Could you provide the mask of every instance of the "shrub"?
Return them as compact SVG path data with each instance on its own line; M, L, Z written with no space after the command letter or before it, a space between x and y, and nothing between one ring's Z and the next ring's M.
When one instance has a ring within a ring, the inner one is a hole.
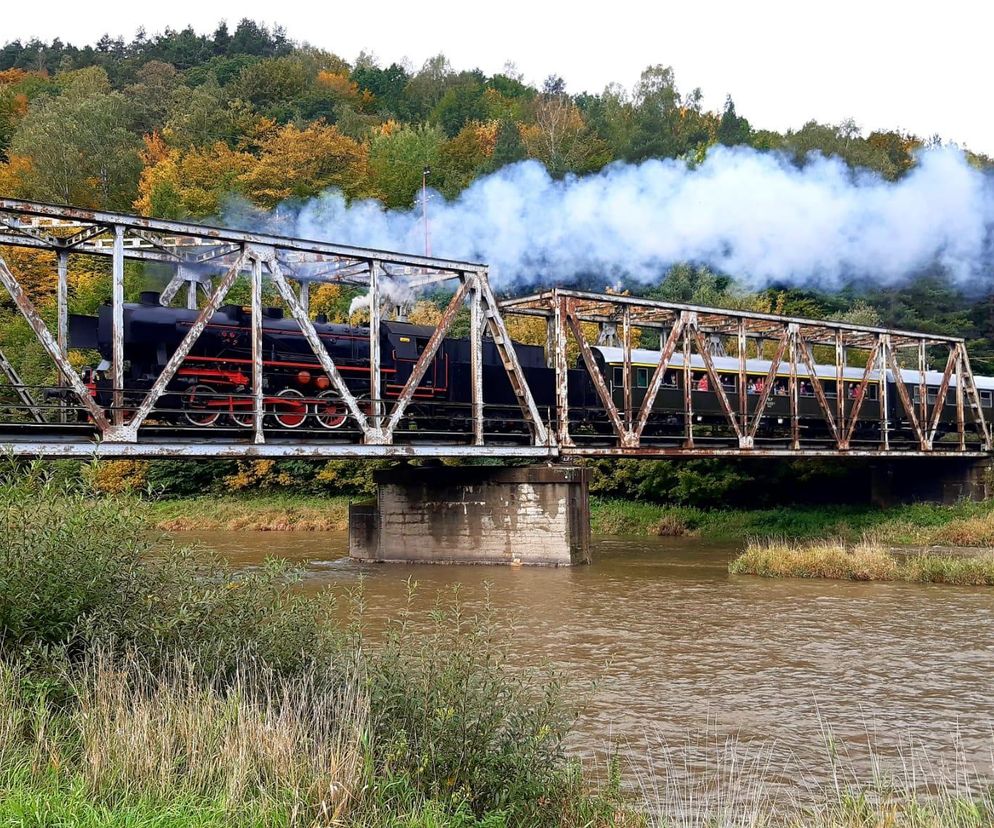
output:
M193 654L207 671L233 671L241 658L252 657L284 673L298 671L315 661L327 661L337 656L341 642L327 619L327 605L321 597L306 598L292 590L298 574L283 563L273 561L257 571L235 572L219 557L206 551L176 548L147 530L145 503L123 495L111 500L77 489L60 488L43 478L25 477L19 484L0 485L0 651L23 657L63 648L73 658L95 642L139 650L151 664L167 662L180 650Z
M539 683L533 673L517 670L509 662L508 632L498 625L488 601L479 615L469 616L456 591L448 604L437 603L428 629L413 629L407 614L389 628L384 643L368 655L372 734L377 775L401 780L424 798L446 802L465 800L477 816L506 812L510 824L556 825L569 780L563 745L575 717L564 705L561 683L554 675Z

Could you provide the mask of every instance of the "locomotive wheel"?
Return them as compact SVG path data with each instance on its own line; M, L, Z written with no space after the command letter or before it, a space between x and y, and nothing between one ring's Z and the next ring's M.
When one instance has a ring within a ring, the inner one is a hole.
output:
M347 422L348 416L347 410L337 391L327 390L317 394L317 401L313 404L312 411L315 419L319 426L331 430L336 430L340 428Z
M285 388L275 395L280 399L273 402L272 417L279 426L290 429L297 428L303 425L307 418L307 405L304 401L304 396L300 391L290 388Z
M216 406L212 408L211 403L216 401L216 390L211 386L203 384L196 384L182 395L182 402L184 410L183 416L190 424L199 427L211 427L217 422L220 416L220 412Z
M235 408L227 415L234 425L241 428L250 428L254 426L254 411L250 408Z

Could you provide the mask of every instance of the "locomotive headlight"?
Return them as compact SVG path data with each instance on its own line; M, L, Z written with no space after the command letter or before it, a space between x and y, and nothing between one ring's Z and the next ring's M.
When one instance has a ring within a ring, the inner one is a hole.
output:
M331 383L330 379L326 376L322 375L315 380L315 384L319 389L324 390L330 387Z
M298 384L305 385L309 383L311 379L311 372L304 370L298 372L297 376Z

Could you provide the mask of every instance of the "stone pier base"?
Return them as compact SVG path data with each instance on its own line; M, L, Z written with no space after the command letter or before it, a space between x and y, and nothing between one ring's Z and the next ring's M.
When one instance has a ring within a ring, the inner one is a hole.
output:
M564 566L590 562L590 532L587 470L579 467L547 466L508 468L469 466L465 467L409 467L375 472L377 492L375 504L354 504L350 509L349 554L354 558L369 561L543 565Z
M881 461L871 466L871 500L874 505L887 506L901 503L924 502L950 504L963 500L982 501L994 496L994 467L990 458L912 458Z

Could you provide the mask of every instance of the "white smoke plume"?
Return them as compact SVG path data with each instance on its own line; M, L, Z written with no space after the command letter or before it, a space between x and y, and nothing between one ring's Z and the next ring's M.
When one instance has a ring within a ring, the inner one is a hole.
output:
M898 182L889 182L869 171L852 171L840 159L812 156L801 169L783 156L741 148L718 147L697 167L678 160L651 160L637 165L615 164L594 175L554 181L536 161L517 163L475 182L455 200L432 199L429 212L434 256L489 263L494 284L505 291L517 285L563 283L582 277L603 277L604 283L624 278L656 283L673 264L687 262L710 266L754 288L773 282L830 288L850 278L869 278L879 283L894 283L932 267L941 267L966 287L984 288L994 270L994 178L970 165L962 153L952 147L922 150L913 169ZM390 211L374 200L347 204L339 193L330 192L297 208L292 218L292 233L303 237L412 253L424 253L420 208Z

